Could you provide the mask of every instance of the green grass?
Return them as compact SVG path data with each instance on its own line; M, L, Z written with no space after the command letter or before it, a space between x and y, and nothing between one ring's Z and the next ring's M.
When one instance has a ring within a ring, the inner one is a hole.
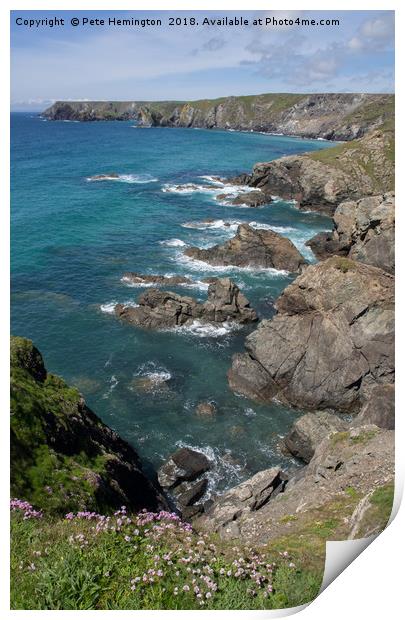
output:
M125 523L126 517L113 518L108 524L115 527L96 532L96 521L79 519L66 520L47 517L23 520L17 511L11 514L11 609L20 609L269 609L299 605L312 600L318 593L321 581L321 573L303 568L295 557L275 552L265 552L228 545L209 535L202 536L188 531L179 523L173 523L172 529L159 529L172 522L163 520L140 526L138 518L132 516L130 524ZM263 576L260 586L255 583L254 569ZM238 576L235 561L244 568L245 573ZM215 589L202 580L201 575L206 575ZM200 588L201 598L192 590L196 584ZM145 582L142 577L149 571L155 571ZM140 576L140 583L130 582ZM155 574L162 570L161 577Z

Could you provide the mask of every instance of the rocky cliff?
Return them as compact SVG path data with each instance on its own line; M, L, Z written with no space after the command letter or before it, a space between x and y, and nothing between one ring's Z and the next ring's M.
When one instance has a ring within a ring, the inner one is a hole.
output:
M333 254L347 256L352 259L378 267L390 273L394 273L395 263L395 196L393 192L385 194L363 198L357 201L345 201L338 206L334 214L334 231L319 233L307 242L318 259L322 260Z
M256 188L266 195L276 195L297 202L297 206L305 210L316 210L332 216L339 202L347 200L358 200L365 196L392 191L394 187L394 131L391 123L387 123L379 129L373 130L363 137L331 148L302 155L288 156L268 162L259 163L255 165L251 174L243 174L231 181Z
M351 140L362 136L369 131L380 126L393 117L394 99L393 95L348 94L265 94L241 97L227 97L211 100L203 100L187 102L168 101L164 102L104 102L57 102L43 112L43 116L51 120L74 120L85 121L134 119L142 126L194 127L262 131L288 134L311 138L321 138L335 140Z
M23 498L51 512L64 514L71 510L101 510L108 511L125 505L132 510L167 508L167 504L157 484L152 483L143 473L141 461L134 449L107 426L87 407L79 392L74 388L70 387L60 378L47 372L41 354L29 340L18 337L11 337L11 492L13 496Z
M283 482L287 477L277 468L263 471L221 496L195 523L196 527L212 532L216 530L223 539L241 538L248 544L268 544L273 547L279 541L285 548L305 550L310 559L323 557L326 540L344 540L370 536L379 532L384 528L390 515L393 498L394 456L394 432L370 424L340 432L331 432L318 444L309 465L290 478L287 483Z
M357 411L375 384L393 383L394 369L394 278L380 269L341 257L333 257L307 268L276 300L277 314L270 320L263 320L258 327L245 341L246 352L235 356L228 376L231 389L257 400L266 401L277 398L304 409L333 409L341 411Z

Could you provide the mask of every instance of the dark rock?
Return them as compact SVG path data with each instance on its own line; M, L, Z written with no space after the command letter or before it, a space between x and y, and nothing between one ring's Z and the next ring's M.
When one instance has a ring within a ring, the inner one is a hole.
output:
M234 283L228 278L218 278L208 287L208 300L201 304L191 297L181 296L169 291L163 291L153 288L148 290L139 297L137 306L125 306L119 303L115 308L115 313L117 317L137 326L155 329L180 326L192 323L195 319L213 323L229 321L235 321L239 323L246 323L256 321L257 317L255 311L251 308L248 300Z
M158 470L158 476L159 482L163 488L172 489L185 481L192 481L210 469L212 464L209 460L203 453L187 448L180 448L174 453L168 459Z
M202 479L192 484L185 482L176 487L174 491L176 495L176 499L178 503L181 507L190 506L194 504L203 497L207 489L208 485L208 481L206 478L202 478Z
M319 260L323 260L330 257L332 255L342 255L344 256L348 253L344 250L340 249L339 243L337 239L335 239L333 233L325 232L320 232L305 243L305 245L311 249L314 254Z
M320 412L308 413L296 420L284 440L285 446L292 455L308 463L313 457L316 447L322 440L333 432L343 431L348 428L348 424L336 415L326 412L318 411Z
M202 249L194 247L185 249L185 255L212 265L224 266L228 265L272 268L294 272L301 271L302 267L306 264L305 260L290 240L271 230L254 229L247 224L243 224L238 227L235 237L221 245L217 245L207 249Z
M376 384L393 383L394 370L394 278L379 269L344 258L334 257L310 267L283 291L276 303L277 313L271 320L263 320L257 329L247 337L245 344L247 351L244 355L238 354L233 358L233 364L228 376L231 389L247 396L268 401L275 397L300 408L313 409L335 409L341 411L358 411L369 390Z
M272 198L261 191L250 191L248 192L240 193L236 197L229 199L229 204L236 206L246 206L255 208L271 202ZM227 201L226 194L224 197L225 201ZM218 200L221 200L219 196L218 195Z
M353 422L353 426L361 426L365 424L374 424L379 427L393 430L395 427L395 387L392 383L385 385L378 385L373 388L370 393L369 398L362 408L359 414Z

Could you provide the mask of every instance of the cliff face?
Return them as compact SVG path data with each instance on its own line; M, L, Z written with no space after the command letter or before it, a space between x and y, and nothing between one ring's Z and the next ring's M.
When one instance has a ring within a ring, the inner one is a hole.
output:
M380 128L370 131L363 137L331 148L302 155L285 157L268 162L256 163L251 174L243 174L232 181L254 187L268 195L276 195L286 199L296 200L298 207L323 212L332 216L338 204L345 200L357 200L365 196L387 192L394 189L394 133L392 124L388 122Z
M163 102L57 102L43 112L43 116L51 120L76 120L83 121L136 119L141 126L195 127L262 131L280 133L311 138L321 138L335 140L351 140L362 136L369 131L380 126L389 119L393 118L394 108L394 95L346 94L315 94L309 95L287 94L266 94L260 95L182 102L171 101Z
M157 487L148 480L142 470L140 459L134 449L107 426L88 408L77 390L69 386L60 378L47 372L40 353L28 339L11 337L11 492L13 496L23 498L52 512L64 514L70 510L111 510L124 505L133 510L166 508L167 504Z

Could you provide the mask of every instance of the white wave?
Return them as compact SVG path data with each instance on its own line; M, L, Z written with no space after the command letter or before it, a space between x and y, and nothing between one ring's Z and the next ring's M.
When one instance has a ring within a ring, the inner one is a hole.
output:
M100 305L100 308L101 312L109 314L114 314L115 310L115 306L120 302L113 300L111 301ZM126 307L139 307L139 304L138 304L132 300L129 300L125 302L122 302L122 305Z
M217 491L219 485L222 490L226 490L242 482L243 471L245 464L239 463L233 458L230 451L226 449L223 453L217 448L213 448L208 445L192 445L186 442L180 440L175 444L180 448L187 448L204 454L213 465L211 469L207 472L206 476L208 480L208 487L206 493L200 501L204 502L205 500L210 498L213 493ZM224 481L226 481L226 487L224 488Z
M104 304L101 304L100 307L101 312L109 314L114 314L116 304L118 303L115 300Z
M238 226L244 222L237 220L227 220L219 219L217 220L186 222L180 225L183 227L200 230L215 230L236 231Z
M280 234L292 233L298 231L295 228L287 226L275 226L270 224L260 223L262 222L251 221L253 222L249 222L249 224L252 228L266 230L271 230Z
M134 374L133 377L146 378L152 382L157 384L162 383L169 381L172 377L171 373L164 367L159 365L152 361L150 361L141 365Z
M244 410L244 414L249 417L253 417L256 416L256 412L251 408L249 407Z
M107 391L103 394L102 398L105 399L109 398L109 397L118 384L119 382L115 375L112 375L109 380L109 387Z
M215 266L200 260L195 259L187 256L182 253L177 253L175 260L180 263L186 264L188 268L194 271L207 272L217 272L221 273L238 272L264 273L270 277L277 277L289 275L289 272L285 270L279 270L272 268L268 268L256 266L246 266L244 267L231 265L225 266Z
M183 241L179 239L175 238L172 239L164 240L163 241L159 241L159 244L162 245L170 247L184 247L188 245Z
M175 193L184 194L203 193L217 197L218 195L225 194L226 196L221 204L227 204L228 199L230 201L242 193L257 191L256 189L249 186L241 185L233 185L220 180L221 179L207 175L199 177L207 182L204 184L193 183L177 184L164 184L162 187L162 191L166 193Z
M85 178L89 182L93 182L112 181L125 183L132 184L145 184L159 181L158 179L148 174L129 174L107 175L102 174Z
M203 338L213 338L225 336L241 328L241 325L235 322L225 322L216 324L214 323L207 323L199 320L195 320L191 323L186 325L176 327L167 331L175 331L176 333L187 334Z

